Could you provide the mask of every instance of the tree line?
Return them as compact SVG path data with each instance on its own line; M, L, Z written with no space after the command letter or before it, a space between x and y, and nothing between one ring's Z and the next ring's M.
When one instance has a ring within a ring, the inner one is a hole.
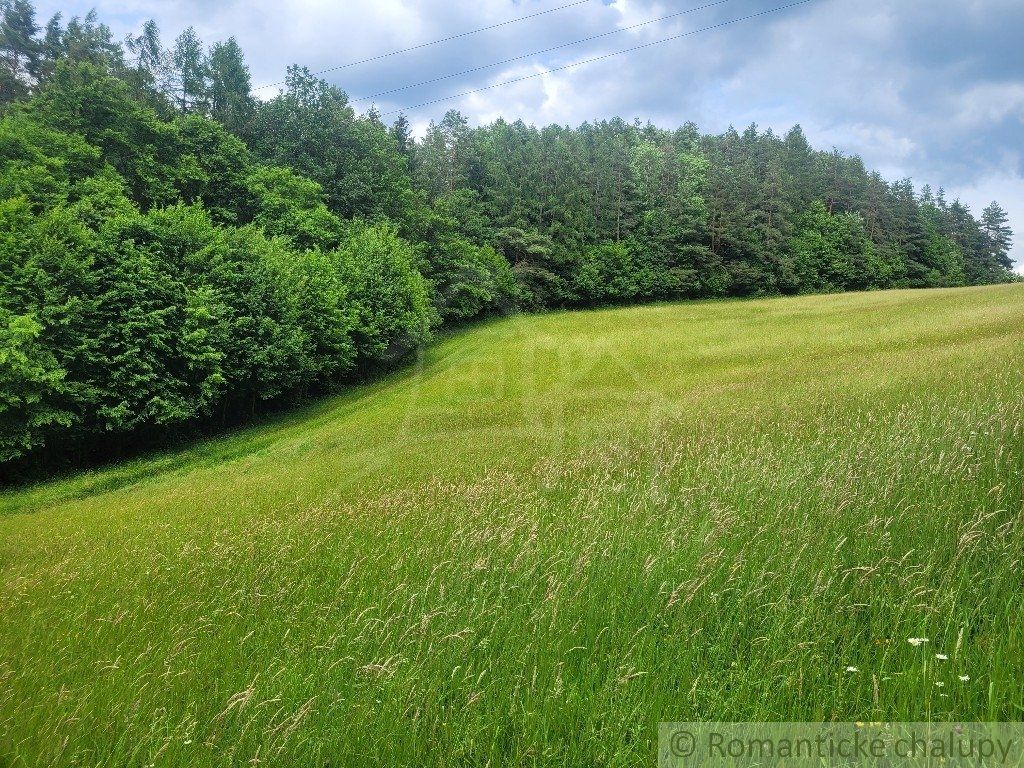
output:
M39 24L28 0L0 0L0 464L8 473L57 468L114 455L172 436L214 429L379 372L415 351L439 328L495 313L654 300L983 284L1013 280L1007 213L995 202L978 219L960 202L906 180L891 184L854 157L814 150L798 126L781 137L756 127L703 136L692 123L673 131L617 119L543 128L502 120L476 128L452 110L415 140L404 116L389 125L374 110L358 114L343 91L294 66L276 97L255 100L242 50L234 39L207 47L190 28L166 49L153 22L120 43L94 15Z

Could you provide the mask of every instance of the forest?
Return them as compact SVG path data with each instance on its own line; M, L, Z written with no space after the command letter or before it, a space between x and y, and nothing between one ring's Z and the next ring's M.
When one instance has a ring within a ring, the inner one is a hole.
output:
M855 156L813 149L798 125L781 136L755 126L708 136L691 123L674 130L617 119L540 127L502 120L476 128L452 110L415 138L405 116L390 122L374 110L358 113L342 90L295 65L275 97L256 99L243 53L234 38L208 45L190 28L166 47L154 22L120 42L96 16L40 20L28 0L2 0L0 31L0 471L9 478L79 466L187 435L210 432L373 376L400 363L443 329L495 314L649 301L978 285L1013 281L1007 213L995 202L977 216L941 190L883 178Z

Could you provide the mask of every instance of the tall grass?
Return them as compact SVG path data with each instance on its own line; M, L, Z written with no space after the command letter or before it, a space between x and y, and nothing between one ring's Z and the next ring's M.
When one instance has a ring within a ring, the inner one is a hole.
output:
M281 422L170 455L5 495L0 520L0 764L18 766L654 765L658 720L863 720L1022 719L1024 713L1024 289L1011 286L638 308L517 318L486 326L435 347L411 370Z

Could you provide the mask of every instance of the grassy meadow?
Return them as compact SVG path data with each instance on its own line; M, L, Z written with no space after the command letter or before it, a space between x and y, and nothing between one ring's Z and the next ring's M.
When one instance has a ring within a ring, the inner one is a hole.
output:
M1024 285L986 288L868 293L735 302L677 304L515 317L479 326L431 346L414 365L388 379L220 440L0 495L0 766L654 766L657 723L663 720L1024 720Z

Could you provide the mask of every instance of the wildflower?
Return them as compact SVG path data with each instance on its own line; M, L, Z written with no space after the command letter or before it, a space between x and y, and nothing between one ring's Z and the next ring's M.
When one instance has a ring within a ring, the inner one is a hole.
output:
M847 666L844 670L848 673L855 673L859 671L858 667L852 666Z
M938 687L944 687L944 682L940 681L936 681L935 686Z
M912 637L908 638L908 642L914 647L918 647L929 642L928 638Z
M963 682L966 682L970 680L970 676L965 674L966 675L961 675L959 676L959 680Z
M936 653L935 658L941 661L943 661L948 660L948 656L944 654L940 653Z

